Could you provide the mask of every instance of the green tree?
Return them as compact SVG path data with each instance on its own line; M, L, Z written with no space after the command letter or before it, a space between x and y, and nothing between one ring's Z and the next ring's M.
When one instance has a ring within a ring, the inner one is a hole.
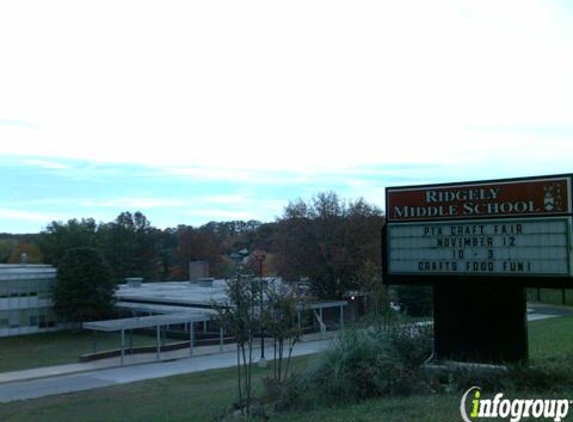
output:
M18 240L11 238L2 238L0 241L0 263L6 263L18 245Z
M156 234L156 247L158 252L160 272L159 277L160 280L172 280L172 270L177 264L175 253L177 246L177 230L173 228L167 228L163 230L154 229Z
M113 280L113 274L111 268L99 250L88 247L82 247L69 249L59 263L57 273L57 280L54 292L54 307L58 315L65 320L81 324L86 321L105 318L111 315L114 309L114 291L116 286Z
M89 218L80 220L74 219L70 219L65 223L59 222L55 222L50 223L40 236L39 243L45 262L53 265L57 267L67 250L78 247L93 247L96 243L96 237L97 225L94 219Z
M122 212L114 221L106 224L100 224L98 229L97 244L114 270L115 280L120 281L127 277L142 277L148 281L156 281L162 272L159 236L160 230L154 228L141 212Z

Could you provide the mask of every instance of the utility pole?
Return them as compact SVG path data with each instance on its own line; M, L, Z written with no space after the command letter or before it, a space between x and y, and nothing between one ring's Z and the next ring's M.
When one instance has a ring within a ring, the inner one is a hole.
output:
M260 331L261 349L261 354L259 362L259 367L266 367L265 351L264 332L263 314L264 312L264 290L262 274L263 274L263 262L266 258L266 254L260 250L258 250L253 253L253 257L257 263L258 263L259 267L260 307L261 333Z

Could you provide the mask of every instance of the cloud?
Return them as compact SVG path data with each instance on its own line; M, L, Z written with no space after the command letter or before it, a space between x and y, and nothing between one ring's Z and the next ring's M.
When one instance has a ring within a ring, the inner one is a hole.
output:
M13 127L23 129L33 130L37 130L42 129L38 126L23 120L13 119L0 118L0 127Z
M37 212L26 210L6 208L0 208L0 218L11 220L25 221L32 222L36 222L48 224L51 221L55 221L66 220L71 217L64 216L61 212L52 213L46 212ZM4 230L7 228L5 226Z
M268 3L258 1L211 3L183 2L160 8L156 2L103 2L95 6L65 1L36 4L37 14L29 15L29 6L13 2L0 6L0 37L13 40L3 53L8 64L0 70L1 115L22 115L22 121L38 122L39 132L0 124L0 153L22 154L171 167L173 172L192 177L262 183L255 171L287 171L316 174L341 171L363 165L436 162L452 166L475 162L475 156L509 152L499 147L499 141L512 136L505 132L494 138L470 127L510 124L518 127L529 124L549 125L571 121L573 57L564 53L573 47L571 26L556 3L530 0L503 2L444 1L430 2L419 0L412 3L367 1L357 4L339 1ZM535 149L521 158L534 163Z
M187 202L177 198L149 197L128 197L126 198L104 199L83 199L79 201L79 205L83 207L94 208L102 207L105 208L132 209L166 208L173 207L182 207L187 205Z
M227 220L247 220L256 219L252 212L246 211L230 210L226 210L218 208L202 208L204 209L190 210L186 211L184 214L191 217L199 217L201 221L210 220L208 221Z
M542 0L452 0L399 2L366 0L359 2L332 0L273 2L259 0L207 2L137 2L133 0L105 1L91 4L69 0L40 1L0 3L0 39L11 40L3 46L3 65L0 69L0 158L13 157L2 175L17 181L0 189L2 203L24 204L28 195L60 198L66 213L78 205L111 214L119 209L146 209L165 221L183 211L209 219L224 215L269 218L291 199L333 189L346 198L361 197L380 205L384 186L568 172L573 158L573 54L573 16L567 4ZM14 170L13 161L26 168Z
M47 160L37 159L27 159L21 161L21 164L31 166L49 169L60 170L67 170L72 168L67 165L60 162Z

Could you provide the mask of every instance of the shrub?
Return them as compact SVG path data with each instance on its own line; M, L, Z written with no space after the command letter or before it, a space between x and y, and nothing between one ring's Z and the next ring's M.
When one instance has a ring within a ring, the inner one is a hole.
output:
M365 398L392 395L402 395L427 392L429 389L420 366L430 354L431 328L414 326L386 329L375 328L348 330L342 333L330 349L323 354L308 371L294 375L286 383L282 389L278 403L278 408L306 408L343 403L356 402Z
M458 391L464 391L473 386L478 386L487 391L501 391L514 390L522 393L531 392L537 393L544 392L554 392L567 391L573 387L573 368L571 364L573 354L567 354L533 360L523 365L509 365L505 371L498 370L494 371L477 367L469 367L452 371L450 375L450 381Z

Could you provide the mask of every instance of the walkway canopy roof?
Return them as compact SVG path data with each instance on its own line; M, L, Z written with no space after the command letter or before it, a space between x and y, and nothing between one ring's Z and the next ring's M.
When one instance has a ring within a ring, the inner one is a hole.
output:
M119 301L114 305L119 308L131 311L153 314L182 314L186 313L209 314L216 314L216 310L211 308L195 308L184 306L169 305L145 303L135 303Z
M146 328L187 323L208 321L211 320L211 316L204 312L185 312L187 313L159 315L100 321L83 323L83 327L88 330L111 332L135 329L142 328Z

